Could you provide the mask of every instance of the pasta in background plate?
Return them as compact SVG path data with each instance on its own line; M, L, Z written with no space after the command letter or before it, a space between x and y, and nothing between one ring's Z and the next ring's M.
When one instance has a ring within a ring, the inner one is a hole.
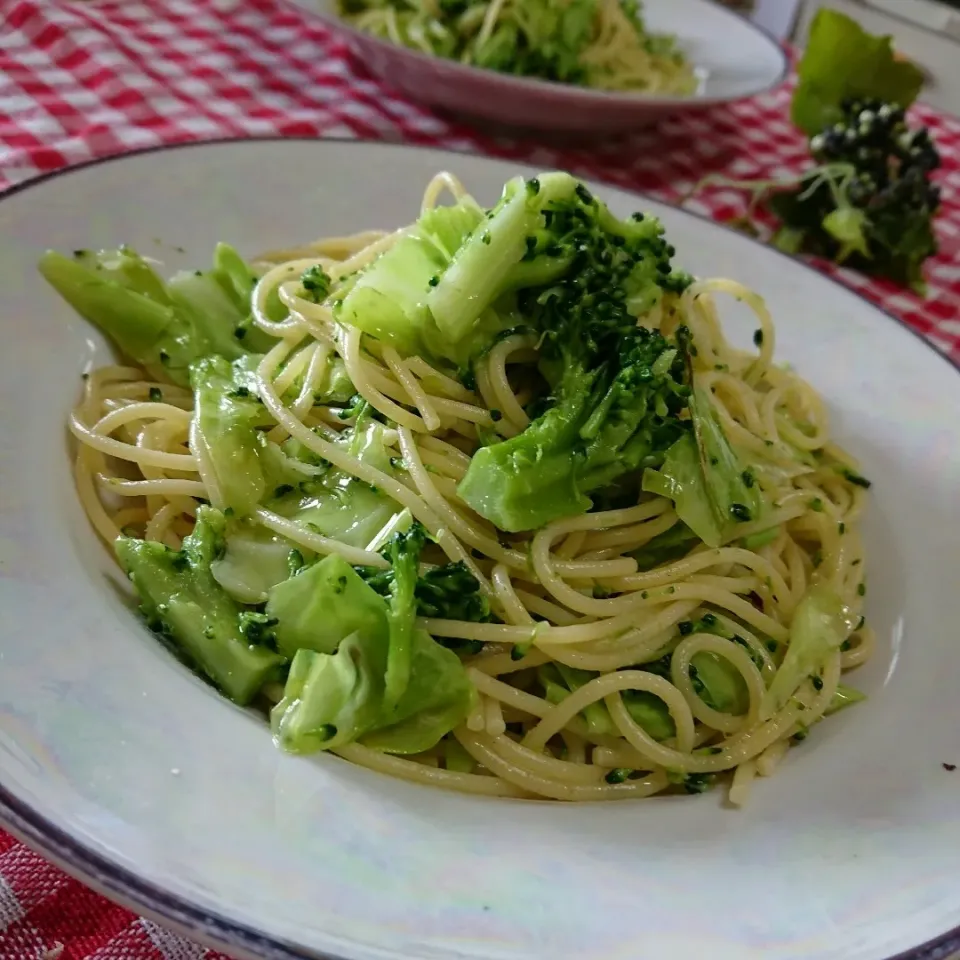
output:
M871 655L874 639L863 617L864 559L858 524L870 484L831 439L822 399L794 372L773 362L775 328L760 296L730 279L695 280L672 265L674 252L653 216L618 219L579 182L562 172L509 181L495 208L485 211L449 173L429 182L418 221L392 232L370 231L261 255L250 266L226 244L217 247L213 269L162 279L132 250L44 254L40 270L77 311L108 334L130 363L93 371L72 416L78 492L93 525L131 577L148 623L170 648L233 701L267 708L280 747L297 754L325 750L391 775L466 792L504 797L601 800L707 790L722 775L736 805L818 721L864 697L840 678ZM725 339L717 309L725 296L743 301L758 317L754 351L738 350Z
M607 90L684 96L696 93L697 77L672 37L647 33L642 14L642 4L636 0L461 0L440 4L430 0L339 0L338 9L345 22L365 32L424 53L499 72Z

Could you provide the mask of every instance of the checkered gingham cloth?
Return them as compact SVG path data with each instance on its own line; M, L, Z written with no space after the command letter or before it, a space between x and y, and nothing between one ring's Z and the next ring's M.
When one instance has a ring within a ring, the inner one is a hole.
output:
M72 3L53 0L0 0L0 188L57 168L133 149L203 139L289 135L385 140L444 147L532 162L543 168L564 167L576 173L673 201L709 172L737 178L768 178L792 175L809 162L804 142L788 122L790 83L772 93L725 108L670 120L627 141L559 150L477 132L408 101L352 64L342 42L319 22L279 0L93 0ZM0 832L0 960L214 960L218 956L104 900L7 835ZM943 154L943 209L937 223L942 252L926 266L930 287L925 300L892 285L821 265L914 327L955 359L960 359L960 121L919 105L911 118L929 127ZM723 221L743 212L745 198L733 190L717 189L704 194L690 207ZM922 960L944 960L950 948L942 947Z

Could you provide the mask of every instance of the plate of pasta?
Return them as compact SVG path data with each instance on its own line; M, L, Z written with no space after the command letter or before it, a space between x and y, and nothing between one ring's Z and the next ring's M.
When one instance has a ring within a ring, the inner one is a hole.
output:
M956 653L960 377L945 357L862 299L776 251L689 214L555 171L401 146L286 140L184 145L91 164L19 188L0 201L0 235L8 239L0 301L12 348L3 358L3 450L0 817L7 827L111 897L236 956L300 958L617 956L891 960L925 944L945 949L960 914L960 781L957 756Z
M292 0L297 6L320 17L343 36L364 68L413 98L440 109L511 128L571 134L629 131L677 112L757 95L784 81L788 65L786 54L776 40L745 18L710 0L461 0L440 3L415 0Z

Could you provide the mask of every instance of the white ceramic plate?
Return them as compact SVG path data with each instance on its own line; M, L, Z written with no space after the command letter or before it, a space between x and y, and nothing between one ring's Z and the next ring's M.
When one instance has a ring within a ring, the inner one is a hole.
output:
M638 129L668 115L756 95L781 83L788 69L787 57L778 42L750 21L711 0L644 0L644 15L649 32L674 35L701 79L700 91L692 96L660 96L597 91L564 84L518 78L426 55L376 38L347 26L336 14L336 0L290 0L299 7L318 16L343 34L350 48L366 69L402 92L433 107L512 127L563 133L611 132Z
M776 319L780 352L821 390L833 412L835 431L876 482L868 519L869 617L879 633L879 652L857 679L871 699L813 732L740 813L724 808L720 794L577 806L469 798L400 782L327 756L306 760L279 755L262 720L233 707L174 661L140 625L119 590L120 577L88 526L73 491L63 421L80 388L80 372L108 357L103 342L43 285L34 268L40 251L129 243L176 268L206 263L217 239L229 239L247 253L305 242L318 235L406 223L415 216L426 179L442 167L457 171L482 202L491 203L517 166L455 154L351 143L283 140L211 144L136 154L58 174L17 189L0 200L0 478L0 808L8 827L73 872L128 905L236 954L289 958L319 955L340 960L616 960L886 960L960 926L960 776L942 765L960 762L960 588L960 375L940 354L857 296L765 246L682 212L645 202L665 220L680 260L696 273L741 278L765 295ZM597 188L622 216L639 206L636 196Z

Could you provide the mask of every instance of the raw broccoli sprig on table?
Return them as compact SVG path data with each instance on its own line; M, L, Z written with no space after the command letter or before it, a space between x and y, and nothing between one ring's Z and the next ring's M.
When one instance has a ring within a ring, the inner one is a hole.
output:
M807 250L913 287L922 287L922 263L938 249L931 222L940 206L940 188L931 182L930 175L940 164L940 156L926 128L908 128L902 107L872 99L848 100L842 105L843 119L810 139L811 154L822 165L810 172L792 189L772 192L766 206L783 222L773 241L788 252Z
M753 195L746 214L733 222L755 233L754 215L760 207L780 221L772 242L788 253L808 252L908 286L923 293L922 263L938 251L932 223L940 205L940 190L929 178L941 161L928 129L907 127L905 112L923 87L924 76L916 65L896 54L891 36L873 36L847 15L824 8L813 19L791 104L791 120L808 137L811 154L818 165L796 178L736 181L722 176L708 176L692 189L690 196L709 184L747 190Z
M940 156L926 128L909 128L901 106L868 98L844 100L840 118L810 139L810 151L819 164L799 177L786 180L737 181L722 177L707 177L691 191L691 196L704 187L721 185L751 191L752 197L746 215L737 221L753 231L753 214L760 208L773 214L780 223L771 241L787 253L808 252L923 291L922 263L938 249L932 223L942 201L940 189L929 176L940 165Z

